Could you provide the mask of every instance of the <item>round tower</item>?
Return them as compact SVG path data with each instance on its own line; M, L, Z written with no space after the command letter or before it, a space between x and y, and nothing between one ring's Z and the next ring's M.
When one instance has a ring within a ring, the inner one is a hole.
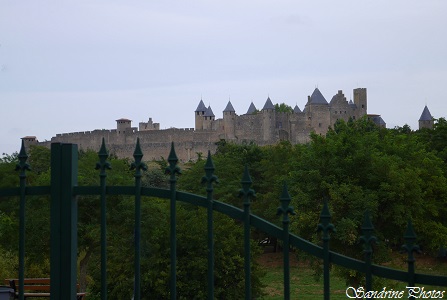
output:
M268 97L264 106L262 110L263 120L263 141L266 142L270 142L274 139L275 123L276 123L275 118L275 108L270 98Z
M195 111L195 130L201 130L205 129L203 127L204 116L207 109L202 100L203 99L201 99L197 108Z
M235 139L235 118L236 116L235 111L230 101L229 101L226 107L223 112L223 116L224 128L225 138L231 140L231 139Z
M308 103L306 105L306 122L309 129L317 134L326 134L329 126L331 125L330 120L330 112L329 105L327 101L317 87L308 99Z
M212 130L213 124L213 122L215 118L215 116L210 106L209 106L203 116L203 130Z
M426 105L423 111L419 120L419 129L425 128L432 129L433 129L434 124L434 120L427 106Z

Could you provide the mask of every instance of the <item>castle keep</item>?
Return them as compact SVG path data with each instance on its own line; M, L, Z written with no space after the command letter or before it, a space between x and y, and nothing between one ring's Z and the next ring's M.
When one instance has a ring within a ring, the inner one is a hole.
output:
M138 137L146 160L166 158L169 152L171 142L175 143L177 156L183 161L195 160L201 155L206 155L209 149L212 153L216 150L216 142L223 140L236 143L242 143L253 142L259 145L265 145L274 144L280 141L289 141L293 144L309 142L309 133L326 134L329 127L333 127L337 120L356 120L366 115L379 126L387 126L380 115L367 114L367 93L366 88L358 88L353 90L354 100L348 101L340 89L328 102L317 87L309 97L302 110L297 106L290 112L278 112L269 97L259 111L252 102L245 114L238 115L229 101L223 112L223 118L217 120L210 106L206 107L201 99L194 113L195 123L195 128L182 128L160 129L160 124L153 122L151 117L148 122L140 122L138 127L132 127L132 121L124 118L116 120L118 128L110 130L92 130L94 131L58 134L49 141L38 143L35 137L28 136L23 138L26 145L37 144L49 147L52 142L74 143L78 144L79 149L92 149L98 152L103 137L109 151L120 157L132 157ZM427 107L421 116L423 125L427 125L432 118Z

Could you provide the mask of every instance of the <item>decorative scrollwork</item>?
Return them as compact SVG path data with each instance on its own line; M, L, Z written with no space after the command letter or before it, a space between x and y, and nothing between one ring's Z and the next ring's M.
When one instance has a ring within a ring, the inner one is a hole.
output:
M26 162L28 158L28 156L25 149L24 141L22 139L21 149L18 156L19 161L16 166L15 170L18 171L20 171L19 176L21 178L25 178L26 176L26 170L31 171L30 165Z
M405 234L404 237L406 243L402 246L402 248L403 252L407 252L408 254L408 262L414 262L415 260L413 254L414 252L421 253L419 245L416 245L415 242L417 238L416 234L415 234L411 220L409 220L407 225L407 229Z
M147 165L143 162L142 161L143 154L141 148L139 140L139 138L137 138L137 141L135 150L133 156L135 160L131 165L131 170L136 170L135 175L135 177L141 177L141 170L146 171L147 169Z
M175 182L175 176L176 174L180 175L181 173L181 171L179 167L177 166L178 160L175 150L173 141L171 144L171 148L170 153L168 157L168 161L169 165L165 170L166 174L170 174L171 176L170 180L172 181L173 179Z
M288 191L286 182L283 186L283 191L281 196L280 198L281 206L277 208L277 215L283 215L283 223L288 223L290 222L289 215L295 215L294 209L291 205L290 207L289 205L291 201L291 198Z
M205 170L205 176L202 177L202 183L207 183L207 192L212 192L213 190L212 184L215 183L219 183L218 178L218 177L214 175L214 173L215 167L211 157L210 151L208 151L208 154L207 161L204 168Z
M244 199L244 204L249 205L250 203L250 197L254 197L256 195L255 194L254 190L250 188L252 184L252 180L249 174L248 167L246 164L244 171L243 177L241 183L242 184L242 188L239 192L239 196L242 196Z
M360 237L360 241L364 243L364 253L367 254L371 254L372 252L372 245L373 243L377 243L377 238L373 235L372 234L374 230L374 227L370 219L369 212L367 209L364 214L364 221L361 228L362 232L362 236Z
M322 236L323 241L327 241L330 239L329 232L336 232L335 227L331 222L330 224L331 215L329 211L327 197L325 197L324 203L322 211L320 215L320 222L318 225L317 230L318 232L322 231L323 233L323 238Z
M106 161L109 156L108 152L106 148L104 138L102 140L102 144L98 153L98 156L100 161L96 163L96 167L95 168L96 170L100 170L100 176L106 176L106 172L107 168L109 171L111 168L110 162Z

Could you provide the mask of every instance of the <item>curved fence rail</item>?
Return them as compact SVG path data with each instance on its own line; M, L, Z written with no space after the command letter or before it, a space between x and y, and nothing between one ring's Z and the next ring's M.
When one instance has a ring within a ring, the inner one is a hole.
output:
M141 218L141 196L147 196L168 199L170 203L170 246L171 251L170 288L170 299L177 299L176 282L176 202L179 201L207 208L208 272L207 281L208 299L214 299L214 244L213 211L219 212L243 223L244 231L245 299L251 299L250 248L250 228L255 228L283 242L284 272L284 299L290 299L290 279L289 246L298 249L323 260L324 299L330 299L330 285L329 268L331 263L366 274L365 292L371 290L373 276L405 282L412 287L416 284L428 285L447 286L447 276L428 275L415 273L414 266L415 261L413 253L420 249L415 243L416 237L410 220L404 237L406 242L403 248L408 254L408 272L376 265L371 263L372 243L377 240L373 235L373 226L367 211L363 222L361 240L364 244L365 261L360 261L329 250L330 232L334 230L334 225L329 222L331 217L326 200L321 213L318 228L322 233L323 247L316 245L289 232L289 216L294 214L293 208L289 205L291 200L286 185L284 185L277 214L282 217L282 228L275 225L255 215L250 212L250 199L255 193L250 187L252 183L247 167L242 176L240 195L243 199L243 210L213 199L213 184L218 181L214 173L215 168L209 153L205 167L205 174L202 179L206 186L206 197L176 190L176 176L180 173L173 143L168 159L168 166L166 170L170 175L170 189L163 189L140 186L142 173L147 167L142 161L143 156L138 139L134 155L135 160L131 166L135 173L135 186L106 186L107 171L110 167L104 140L98 153L99 161L96 167L99 171L100 186L77 186L77 145L55 143L51 145L51 186L25 187L26 171L30 170L23 142L17 167L20 179L20 188L0 189L0 197L15 196L20 197L19 270L19 299L24 299L25 230L26 214L25 209L26 197L33 195L51 195L51 299L76 299L77 251L77 195L95 195L100 197L101 205L101 299L107 299L106 207L108 195L126 195L135 197L135 278L134 299L141 299L140 288L141 283L140 260Z

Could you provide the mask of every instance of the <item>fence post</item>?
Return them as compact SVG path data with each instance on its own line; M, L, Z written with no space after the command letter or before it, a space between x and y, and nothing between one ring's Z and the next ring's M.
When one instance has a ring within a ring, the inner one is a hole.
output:
M207 227L208 235L207 239L208 243L208 282L208 299L214 299L214 238L213 215L213 209L214 205L213 196L213 183L218 183L218 178L214 174L215 167L211 157L210 151L208 151L207 161L205 165L205 176L202 177L202 182L207 184L206 190L207 194Z
M283 258L284 280L284 299L290 299L290 269L289 252L290 248L289 241L289 222L290 224L289 214L295 215L293 207L289 206L291 198L287 189L286 182L283 186L283 191L280 200L281 206L277 210L277 215L282 215L283 217L282 224L283 222Z
M244 220L244 259L245 281L245 299L252 299L251 292L251 267L250 244L250 197L253 197L255 195L254 190L250 189L252 182L251 178L249 174L247 165L246 164L244 171L243 177L241 182L242 184L242 188L238 194L243 197L244 213L243 222Z
M51 300L68 299L75 300L77 289L76 285L77 281L77 200L73 193L73 187L77 185L78 157L77 145L73 144L52 143L51 146L51 261L50 271L51 277Z
M178 160L174 147L174 143L172 141L171 146L171 150L168 159L169 165L165 170L167 174L170 174L170 197L171 195L170 204L170 221L171 225L170 232L170 257L171 261L170 274L170 299L177 300L176 277L177 254L176 231L176 181L177 183L176 175L181 174L180 168L177 166Z
M323 251L323 256L324 268L323 272L324 284L324 300L330 300L330 278L329 269L330 265L329 248L329 243L330 237L329 232L335 232L335 227L330 221L331 217L328 206L328 201L325 196L324 205L322 211L320 215L320 222L318 225L318 231L322 231Z
M411 220L409 220L407 225L407 229L405 234L404 237L406 243L402 247L403 250L408 253L407 264L408 262L408 286L410 287L414 287L415 285L414 274L415 276L415 266L414 268L415 259L413 253L414 252L420 252L420 250L419 246L415 244L417 236L416 235L413 228Z
M145 171L147 170L147 166L142 160L143 154L140 146L139 137L137 140L136 147L133 156L135 160L131 165L131 169L136 171L135 172L135 226L134 230L135 232L135 248L134 267L135 271L134 290L134 300L141 300L141 268L140 264L141 246L140 244L141 240L141 185L142 170Z
M365 271L366 291L372 291L372 274L371 270L372 258L372 243L377 242L377 238L373 235L374 227L371 222L368 209L364 214L364 220L363 224L361 228L362 232L362 236L360 237L360 241L364 243L365 265Z
M96 165L95 169L100 170L100 182L101 196L100 194L101 202L101 300L107 300L107 233L106 196L106 179L107 175L106 170L111 168L111 166L107 159L109 156L105 144L104 137L98 154L100 161Z
M19 175L20 181L20 210L19 214L20 218L19 239L19 299L22 300L24 299L24 284L25 254L25 210L26 202L25 198L26 178L26 171L31 169L27 162L28 156L25 149L24 141L22 138L22 143L20 152L18 156L19 162L16 167L16 170L20 171Z

